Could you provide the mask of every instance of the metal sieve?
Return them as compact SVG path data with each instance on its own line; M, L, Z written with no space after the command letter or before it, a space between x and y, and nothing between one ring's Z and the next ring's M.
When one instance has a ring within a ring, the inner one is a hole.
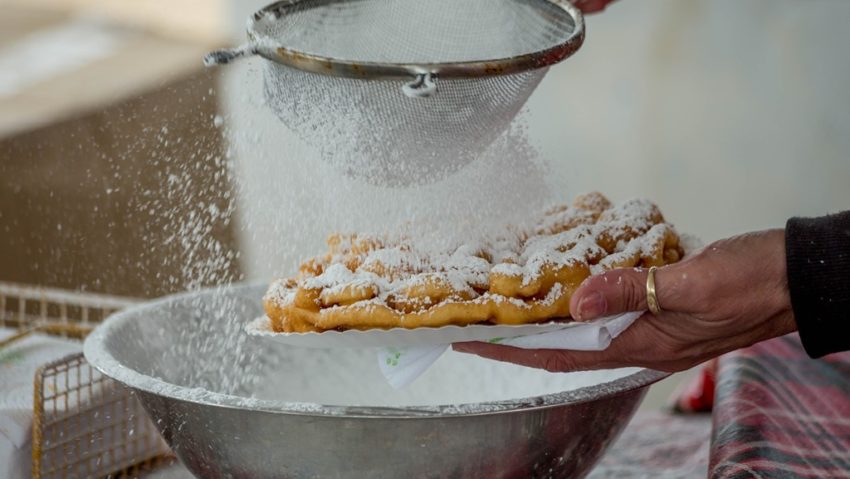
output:
M350 175L386 186L435 181L471 162L506 129L547 71L547 67L569 57L584 41L584 23L580 11L565 0L283 0L260 9L248 22L249 43L241 48L211 52L205 59L206 64L224 64L242 55L255 54L265 58L265 96L268 104L284 124L306 141L322 150L323 157Z

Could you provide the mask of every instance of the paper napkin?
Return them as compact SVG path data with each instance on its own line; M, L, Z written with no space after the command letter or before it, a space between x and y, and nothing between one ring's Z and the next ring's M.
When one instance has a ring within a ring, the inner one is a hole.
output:
M629 327L644 312L630 312L625 314L603 318L579 325L544 333L506 338L491 338L489 342L526 349L556 349L590 351L598 351L605 350L613 340ZM382 373L393 388L400 389L410 384L420 376L449 348L449 344L408 347L387 347L378 349L378 363Z

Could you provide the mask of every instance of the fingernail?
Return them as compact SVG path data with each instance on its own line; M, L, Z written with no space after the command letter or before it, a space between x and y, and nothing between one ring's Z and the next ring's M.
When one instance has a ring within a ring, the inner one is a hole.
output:
M584 320L597 318L601 316L605 313L606 305L605 299L601 293L597 292L591 292L585 296L579 301L578 310L578 319Z

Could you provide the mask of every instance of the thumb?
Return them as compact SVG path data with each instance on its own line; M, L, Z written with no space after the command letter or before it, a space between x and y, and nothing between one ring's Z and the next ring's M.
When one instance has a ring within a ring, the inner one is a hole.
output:
M574 293L570 302L571 317L579 321L585 321L607 316L633 311L643 311L647 309L646 298L646 289L647 269L639 268L613 270L587 278ZM657 283L660 270L657 270L655 275Z

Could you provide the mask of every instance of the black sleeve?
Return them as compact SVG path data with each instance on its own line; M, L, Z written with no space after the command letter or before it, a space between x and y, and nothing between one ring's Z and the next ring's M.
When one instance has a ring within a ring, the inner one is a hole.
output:
M835 352L850 350L850 210L838 214L815 218L790 218L786 225L786 252L788 284L793 311L802 343L807 353L814 358Z

